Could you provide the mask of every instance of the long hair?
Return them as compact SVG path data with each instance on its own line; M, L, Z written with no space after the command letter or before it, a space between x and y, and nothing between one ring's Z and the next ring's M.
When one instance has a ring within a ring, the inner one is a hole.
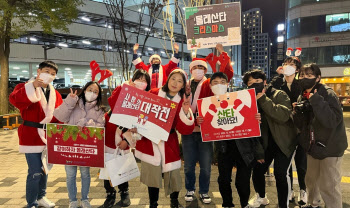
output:
M95 84L97 85L99 89L99 93L96 100L97 101L95 106L98 108L95 110L99 110L102 109L103 111L107 111L106 110L102 103L102 89L99 83L95 81L89 81L83 88L79 95L78 96L79 99L82 99L84 106L86 102L85 93L85 92L90 85Z
M145 77L147 83L147 87L146 87L145 91L149 91L151 88L151 80L149 75L147 71L143 70L137 70L134 74L132 78L133 83L134 81L143 77Z
M176 68L169 76L165 84L166 85L163 85L161 89L165 92L168 93L169 93L170 90L169 89L168 84L171 77L175 74L181 74L183 81L184 86L183 86L179 92L178 92L181 98L182 98L185 93L186 79L185 75L180 71L176 71Z

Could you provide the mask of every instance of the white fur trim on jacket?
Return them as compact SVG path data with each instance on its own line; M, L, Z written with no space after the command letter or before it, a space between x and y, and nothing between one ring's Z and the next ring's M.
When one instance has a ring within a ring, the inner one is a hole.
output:
M196 112L197 108L197 101L199 97L201 91L201 87L204 81L208 79L204 76L200 82L198 83L194 96L192 101L192 96L191 99L191 106L192 112ZM190 84L191 84L191 83L193 79L192 79L187 82Z
M46 146L44 145L35 146L23 145L19 145L19 153L40 153L44 150Z
M164 143L162 140L158 145L159 149L161 153L162 159L162 171L163 173L172 171L173 170L180 169L181 167L181 160L179 160L169 163L165 163L165 148Z
M167 92L164 92L160 87L158 94L158 96L165 98L167 98L166 93ZM180 95L178 94L171 100L178 103L182 100L180 99L182 99Z
M189 119L182 108L182 106L179 113L179 117L183 123L189 126L193 125L194 121L193 113L192 112L191 108L190 108L188 113L190 114L190 118L192 119Z
M143 61L141 59L139 56L138 58L132 61L133 65L135 66Z
M177 64L180 62L180 59L175 58L177 57L172 56L171 61Z
M207 64L208 63L202 60L194 60L196 61L192 61L189 66L190 71L192 68L193 67L198 65L205 66L203 67L208 68Z
M153 156L148 154L143 153L139 151L136 148L135 153L135 157L139 158L141 161L146 162L152 165L156 166L160 166L161 164L161 156L158 145L152 142L152 146L154 154ZM160 143L163 142L162 140Z
M33 103L39 102L41 99L41 92L40 94L41 89L39 88L35 89L33 84L34 80L33 80L29 81L29 82L25 84L25 91L27 96L29 100Z
M156 54L152 55L149 59L149 63L151 64L153 63L151 63L153 58L158 58L160 62L161 63L162 63L161 58L158 54Z

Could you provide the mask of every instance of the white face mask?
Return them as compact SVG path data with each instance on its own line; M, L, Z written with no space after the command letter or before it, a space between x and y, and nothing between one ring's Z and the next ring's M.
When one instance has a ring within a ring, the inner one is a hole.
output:
M203 80L201 79L205 76L204 75L205 70L201 69L195 69L193 70L192 71L192 76L193 76L195 80Z
M55 78L55 76L53 76L47 73L40 73L39 78L43 80L44 84L48 84L52 82Z
M286 65L288 66L283 67L283 73L285 76L289 76L295 74L296 68L292 67L294 66Z
M85 92L85 99L89 102L91 102L97 99L98 95L92 92Z
M211 89L215 96L216 95L222 95L226 93L227 91L227 85L220 84L216 84L218 85L211 86Z
M135 87L141 90L145 90L147 87L147 83L140 81L136 80L135 82L134 80Z

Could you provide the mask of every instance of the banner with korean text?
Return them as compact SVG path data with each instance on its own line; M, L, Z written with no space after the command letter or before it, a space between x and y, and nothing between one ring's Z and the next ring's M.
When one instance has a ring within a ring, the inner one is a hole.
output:
M97 167L104 168L104 144L105 132L104 128L98 127L85 127L80 131L78 127L74 125L54 124L47 124L47 129L46 133L47 139L47 145L48 163L53 164L57 164L79 166Z
M178 105L178 103L138 89L127 85L123 85L109 121L110 122L129 129L132 128L137 128L138 133L154 142L158 144L160 140L167 141L175 116Z
M223 95L209 97L197 100L198 110L198 114L204 118L204 122L200 125L201 129L202 139L204 142L225 140L238 139L252 137L257 137L261 135L260 130L260 125L258 120L256 120L255 116L258 112L256 98L254 89L248 89L250 90L245 90L227 93Z
M216 46L216 44L221 44L224 46L237 45L241 45L241 11L240 2L234 2L230 3L212 5L196 7L186 7L185 11L187 35L187 49L190 50L204 48L212 48Z

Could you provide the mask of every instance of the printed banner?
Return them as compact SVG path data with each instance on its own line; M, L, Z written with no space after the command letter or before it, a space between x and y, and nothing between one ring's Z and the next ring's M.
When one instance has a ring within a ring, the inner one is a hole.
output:
M224 46L237 45L241 45L241 13L240 2L232 2L234 3L229 3L196 7L189 7L185 8L186 23L187 35L187 48L188 50L204 48L212 48L216 46L216 44L221 44Z
M248 89L224 94L224 95L208 97L206 98L197 100L198 110L199 115L203 117L205 121L200 125L203 142L227 140L261 136L259 121L254 118L258 111L255 93L255 89Z
M47 143L48 163L53 164L57 164L79 166L97 167L104 168L104 139L105 137L104 128L98 127L84 127L82 131L79 130L77 126L73 125L53 124L47 124Z
M126 128L137 128L138 133L158 144L162 140L167 141L174 120L178 105L178 103L138 89L127 85L123 85L117 101L113 110L110 122Z

